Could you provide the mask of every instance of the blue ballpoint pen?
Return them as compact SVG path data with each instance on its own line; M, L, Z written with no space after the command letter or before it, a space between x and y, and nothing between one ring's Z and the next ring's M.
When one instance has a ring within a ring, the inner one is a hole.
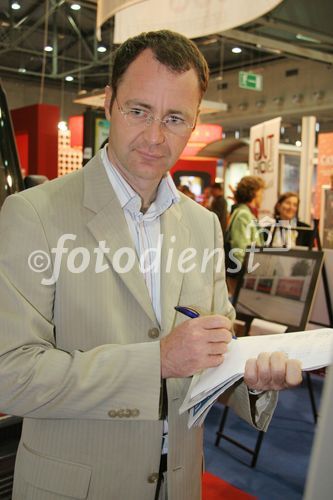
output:
M175 306L175 309L176 311L181 313L190 318L196 318L200 316L199 312L194 309L190 307L180 306ZM237 337L233 335L232 338L237 341Z

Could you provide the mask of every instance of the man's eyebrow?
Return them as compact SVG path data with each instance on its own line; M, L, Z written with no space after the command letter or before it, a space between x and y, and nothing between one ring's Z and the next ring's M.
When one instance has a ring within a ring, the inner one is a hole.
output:
M147 109L152 110L152 106L146 103L141 101L138 99L130 99L125 102L125 105L130 106L138 106L143 107Z
M145 102L141 101L138 99L130 99L125 102L126 107L127 106L139 106L145 108L150 111L153 111L153 107ZM173 114L182 115L187 117L190 115L184 110L174 109L170 109L164 114L166 115Z

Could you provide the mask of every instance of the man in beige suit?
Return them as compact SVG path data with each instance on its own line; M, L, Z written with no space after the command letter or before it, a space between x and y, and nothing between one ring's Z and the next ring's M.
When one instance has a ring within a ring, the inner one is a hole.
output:
M13 500L48 500L75 499L104 500L152 500L157 497L175 500L197 500L201 499L202 428L187 429L187 416L178 413L193 373L220 364L231 340L231 324L234 314L227 298L223 262L214 250L223 248L220 226L215 215L177 192L167 171L174 164L185 145L195 124L201 98L207 86L207 65L194 44L180 35L164 31L139 36L126 42L117 50L111 83L106 95L106 112L111 121L109 144L80 171L8 198L1 213L0 228L0 337L0 410L24 417L22 436L17 456ZM248 362L244 382L236 384L224 398L241 416L261 429L266 429L276 402L276 392L263 392L259 396L249 394L248 388L263 391L297 385L301 377L299 364L276 352ZM187 321L173 310L177 304L201 308L202 317ZM167 474L159 464L167 465Z

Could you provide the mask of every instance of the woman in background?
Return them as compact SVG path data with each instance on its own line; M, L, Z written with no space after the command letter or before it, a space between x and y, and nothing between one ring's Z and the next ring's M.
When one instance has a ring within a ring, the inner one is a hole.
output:
M281 226L286 225L284 226L303 228L310 228L310 226L298 219L299 197L297 193L293 192L285 192L279 196L278 200L274 208L274 216L276 220ZM307 230L301 230L297 231L296 229L290 232L290 238L285 242L280 231L276 229L272 246L283 246L284 243L291 244L292 247L297 246L307 246L311 245L312 236L312 232Z
M258 227L258 214L262 201L263 191L265 187L265 183L260 177L254 176L245 176L239 182L234 193L235 201L237 205L232 213L225 237L225 258L229 293L233 296L237 280L237 276L239 269L239 264L243 263L246 247L254 243L257 246L263 246L264 242L262 233Z

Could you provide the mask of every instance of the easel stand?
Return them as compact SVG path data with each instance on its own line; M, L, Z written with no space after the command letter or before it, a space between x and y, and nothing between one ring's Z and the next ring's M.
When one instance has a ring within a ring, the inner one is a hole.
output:
M251 449L224 433L224 429L229 411L229 407L225 407L223 412L218 430L216 434L215 446L219 446L221 439L224 439L250 454L252 458L250 465L252 468L256 466L257 461L264 435L264 431L259 431L255 446L253 449ZM319 232L319 222L316 218L314 221L314 228L295 227L294 230L311 231L311 234L309 242L308 250L312 250L315 244L317 249L321 251L322 249ZM333 325L333 315L328 282L326 266L324 260L321 271L325 296L329 320L331 325ZM309 372L306 372L306 380L308 388L311 406L315 424L317 421L318 414L317 409L311 377ZM275 226L272 234L271 245L277 228L277 227ZM279 229L283 231L284 230L280 225Z

